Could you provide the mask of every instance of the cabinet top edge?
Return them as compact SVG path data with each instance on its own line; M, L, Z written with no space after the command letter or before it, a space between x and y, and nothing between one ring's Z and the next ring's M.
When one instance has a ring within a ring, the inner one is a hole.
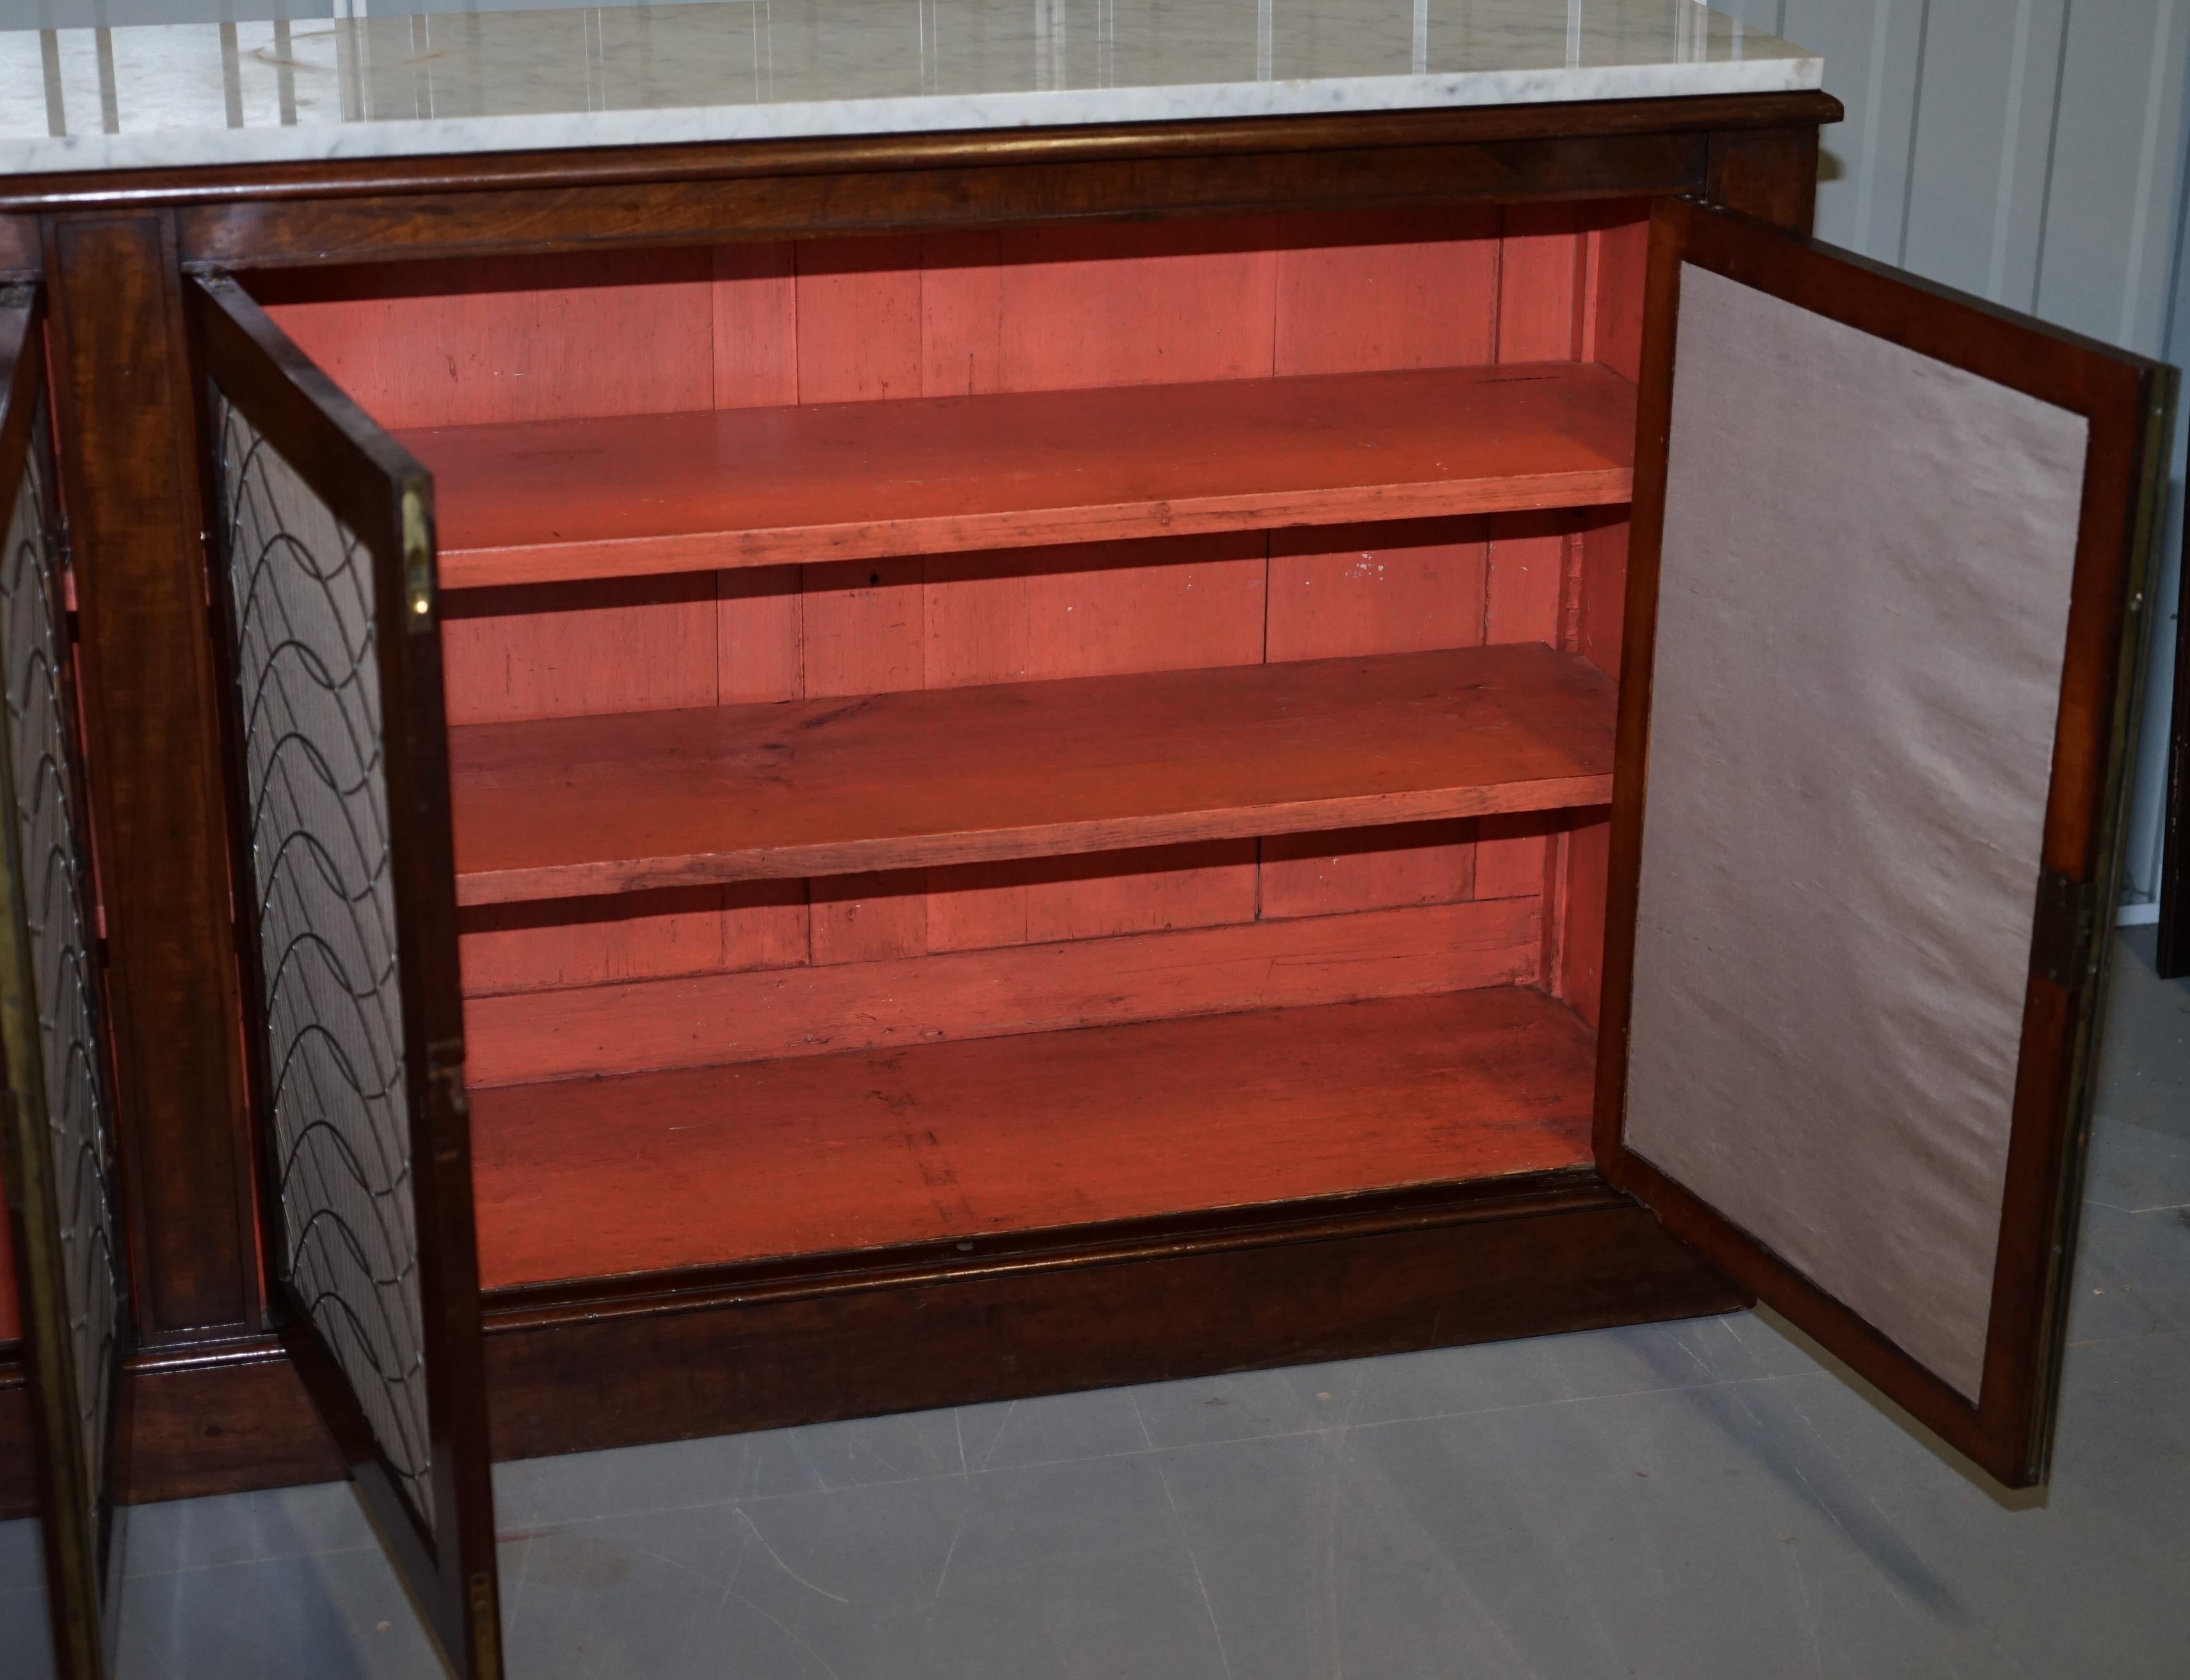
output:
M708 4L572 7L560 0L504 11L423 10L400 16L366 15L367 0L319 0L351 16L0 30L0 173L23 175L1137 125L1809 91L1821 87L1823 59L1690 0L1305 0L1283 9L1201 0L923 0L884 28L870 0L722 0Z

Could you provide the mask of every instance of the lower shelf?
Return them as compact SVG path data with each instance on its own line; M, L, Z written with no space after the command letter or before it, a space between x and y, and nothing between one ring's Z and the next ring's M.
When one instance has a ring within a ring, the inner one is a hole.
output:
M474 1091L472 1116L483 1284L491 1288L1008 1233L1586 1165L1589 1160L1594 1036L1567 1007L1532 990L1501 988Z

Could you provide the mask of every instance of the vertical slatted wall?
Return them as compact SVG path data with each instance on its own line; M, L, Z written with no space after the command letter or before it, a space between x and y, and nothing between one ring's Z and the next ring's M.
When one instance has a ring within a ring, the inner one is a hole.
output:
M1827 88L1847 105L1847 121L1826 132L1817 229L1822 237L2118 345L2182 364L2190 360L2190 309L2176 307L2182 287L2190 0L1716 0L1719 9L1824 54ZM2153 620L2158 637L2137 769L2125 920L2155 917L2171 661L2181 588L2185 435L2178 424L2164 579Z

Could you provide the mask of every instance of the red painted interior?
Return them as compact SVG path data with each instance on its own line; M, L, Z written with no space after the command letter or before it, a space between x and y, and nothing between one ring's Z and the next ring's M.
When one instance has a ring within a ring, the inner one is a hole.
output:
M1046 942L770 968L474 998L467 1011L468 1076L474 1086L798 1056L1487 986L1536 983L1542 966L1540 900L1535 897L1466 901L1323 916L1218 921L1178 928L1163 900L1177 897L1171 856L1151 854L1141 880L1155 905L1137 917L1107 917L1095 937L1063 920L1083 905L1060 889L1077 883L1074 872L1049 863L1024 884L1029 923ZM893 907L888 893L838 901L850 926L870 916L888 925ZM928 898L918 876L902 892Z
M488 1287L1014 1231L1586 1164L1594 1055L1591 1032L1570 1010L1533 990L1501 989L1259 1013L479 1091L473 1109L482 1277Z
M1615 504L1631 497L1634 386L1596 364L1548 361L1473 368L1399 370L937 398L915 398L424 429L396 434L434 474L441 583L452 589L846 559L869 560L1160 536Z
M808 1093L809 1110L762 1138L728 1125L729 1073L677 1075L672 1085L531 1084L520 1100L479 1090L482 1216L493 1277L568 1275L627 1240L645 1265L727 1258L843 1229L862 1242L925 1230L917 1178L875 1168L803 1234L761 1234L775 1215L737 1195L802 1151L864 1137L862 1098L825 1093L948 1041L969 1067L1031 1067L1081 1041L1179 1018L1143 1044L1245 1042L1237 1011L1514 984L1572 1004L1517 1018L1519 1037L1557 1064L1595 1018L1605 894L1602 809L1531 812L1314 835L1209 837L1152 849L939 864L817 878L658 886L616 897L471 905L460 922L474 1086L766 1059L773 1089ZM552 269L489 262L274 275L253 281L286 329L383 423L405 429L1123 387L1279 378L1540 362L1596 363L1631 382L1638 369L1645 224L1637 206L1577 206L1092 227L569 258ZM1540 642L1617 676L1626 525L1622 507L1565 508L835 559L449 591L445 636L450 716L457 726ZM1329 1112L1271 1098L1256 1150L1209 1138L1204 1175L1173 1159L1174 1176L1206 1200L1489 1172L1450 1107L1435 1127L1351 1132ZM1145 1203L1131 1117L1098 1117L1066 1179L1034 1172L1042 1138L1059 1128L1051 1092L1011 1115L937 1074L954 1169L1050 1188L973 1205L971 1217L1041 1224ZM643 1115L687 1101L711 1119L684 1173L666 1155L582 1183L576 1170ZM1248 1155L1301 1160L1307 1178L1262 1190L1230 1175ZM597 1218L628 1228L583 1263L546 1254ZM677 1199L712 1183L731 1213L687 1217ZM1194 1155L1199 1134L1165 1107L1166 1147ZM1357 1098L1386 1078L1358 1057L1348 1076ZM1271 993L1256 975L1302 973L1296 990Z
M787 877L973 864L1599 805L1610 798L1615 685L1584 656L1528 644L887 693L876 695L459 726L450 732L457 903L485 905Z

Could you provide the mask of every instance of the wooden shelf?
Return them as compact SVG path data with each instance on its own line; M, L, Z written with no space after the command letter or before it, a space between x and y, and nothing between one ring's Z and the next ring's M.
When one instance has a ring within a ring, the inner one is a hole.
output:
M441 583L457 587L1030 546L1108 539L1623 502L1631 495L1634 387L1597 364L1550 363L837 404L433 429L400 434L435 474Z
M944 1240L1587 1165L1594 1059L1593 1035L1567 1007L1531 990L1503 988L580 1081L476 1089L470 1095L483 1281L491 1287Z
M466 727L451 729L458 901L476 904L599 894L684 884L848 873L1600 804L1610 799L1614 706L1613 682L1580 656L1525 644Z

